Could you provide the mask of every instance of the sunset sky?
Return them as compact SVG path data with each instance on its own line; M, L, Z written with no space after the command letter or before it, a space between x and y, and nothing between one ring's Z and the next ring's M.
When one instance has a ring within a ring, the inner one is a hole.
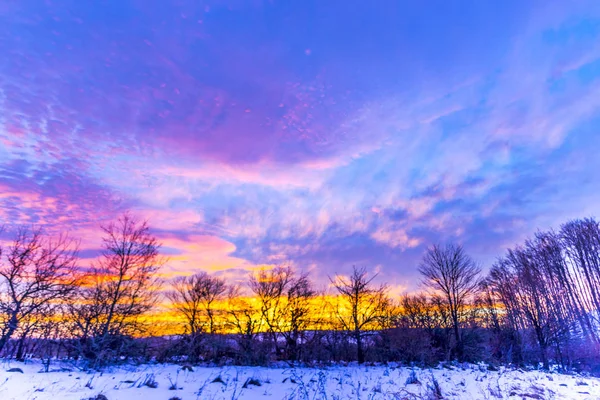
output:
M288 263L309 271L319 285L335 272L347 273L353 265L371 268L398 291L418 288L417 264L426 247L434 242L459 242L485 268L508 247L539 230L557 226L571 217L600 216L600 1L402 1L304 0L300 1L8 0L0 3L0 225L37 224L81 238L82 261L94 258L100 245L98 224L115 218L126 209L148 220L171 258L166 272L174 274L205 270L238 279L255 266Z

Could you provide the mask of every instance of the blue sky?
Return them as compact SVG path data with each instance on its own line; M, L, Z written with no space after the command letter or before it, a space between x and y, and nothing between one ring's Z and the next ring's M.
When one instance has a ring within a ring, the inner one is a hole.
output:
M451 241L461 243L485 267L509 247L540 229L555 227L570 218L599 215L600 3L593 1L559 2L485 1L203 1L19 1L0 4L0 149L0 221L7 225L40 224L52 231L66 230L82 239L82 254L93 254L100 244L97 225L129 210L149 220L171 257L169 275L208 270L236 279L257 266L289 263L311 271L321 283L327 274L345 273L354 265L370 267L399 292L418 288L416 265L428 244Z

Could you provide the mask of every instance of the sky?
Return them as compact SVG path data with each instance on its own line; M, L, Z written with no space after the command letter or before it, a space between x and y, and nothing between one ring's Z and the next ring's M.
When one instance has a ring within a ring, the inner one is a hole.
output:
M44 226L49 232L65 231L80 239L82 260L93 259L101 243L98 225L113 220L127 210L149 222L171 260L164 272L170 276L205 270L236 281L261 265L289 264L310 272L317 283L324 284L329 276L365 266L399 293L419 289L418 262L429 244L459 242L485 269L507 249L539 230L558 226L570 218L600 216L600 1L469 1L243 0L221 1L97 0L7 0L0 3L0 223L10 228L20 224Z

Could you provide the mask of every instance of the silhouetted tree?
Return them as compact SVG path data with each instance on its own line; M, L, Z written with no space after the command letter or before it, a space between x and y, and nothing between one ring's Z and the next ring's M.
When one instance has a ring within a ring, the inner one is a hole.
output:
M230 328L236 336L239 349L242 353L242 362L252 364L261 363L269 358L265 355L257 354L261 351L257 346L257 337L263 329L264 325L261 310L253 304L252 300L241 296L241 290L239 286L231 286L227 295L227 305L226 312L228 316L228 324Z
M539 232L533 240L527 240L524 246L518 246L508 251L506 256L498 260L492 268L486 284L505 308L507 321L513 330L525 332L531 328L539 348L541 360L545 368L549 368L549 347L555 345L556 354L561 360L561 364L568 364L568 354L563 351L570 340L574 325L578 318L576 295L572 293L570 280L559 242L554 234Z
M274 345L277 341L277 334L281 329L279 325L282 321L282 316L285 305L285 296L288 288L292 282L294 273L290 266L278 266L272 269L261 269L250 275L249 286L251 290L259 302L261 316L266 326Z
M428 249L418 270L423 276L425 286L439 293L443 298L447 302L454 332L456 343L455 351L458 358L462 360L464 347L461 331L461 324L467 304L477 291L479 283L479 277L481 270L476 264L465 252L461 246L450 244L444 247L435 245Z
M293 278L286 290L286 297L281 316L283 323L279 323L280 331L286 342L287 357L293 361L297 360L299 356L298 342L310 328L315 329L319 321L320 317L315 307L314 300L317 294L313 287L311 282L306 274L302 274Z
M224 279L218 277L212 276L205 272L201 272L190 276L177 277L173 283L173 290L167 293L167 297L171 302L174 308L183 315L187 322L189 333L194 336L202 332L213 334L217 332L216 319L217 311L215 308L215 304L225 299L228 287Z
M252 291L259 301L261 315L276 349L278 341L277 335L281 335L284 339L288 357L296 361L298 354L298 341L302 333L309 328L311 322L315 323L312 301L316 294L306 274L297 275L291 267L278 266L272 269L263 269L251 274L249 284Z
M353 267L353 272L349 278L338 275L330 279L339 296L336 302L336 308L335 315L342 329L347 332L355 342L357 347L357 359L359 363L364 363L365 359L364 346L364 337L367 331L381 328L381 320L389 303L386 285L375 286L372 282L376 275L369 278L366 269Z
M600 338L598 334L600 325L600 224L591 218L580 220L574 220L562 225L558 235L564 252L567 269L565 280L574 311L579 321L584 334L597 344L600 343Z
M67 236L63 235L54 238L44 235L40 229L19 228L12 245L8 247L4 259L2 259L2 249L0 249L0 309L4 317L0 327L0 349L1 351L23 321L33 318L35 313L52 304L66 300L74 292L78 279L76 267L77 255L77 244Z
M116 221L102 227L104 234L102 256L92 265L80 293L81 302L72 306L71 311L75 324L88 356L94 358L104 357L103 352L120 347L117 342L120 337L143 333L143 328L139 318L152 309L156 302L160 282L156 274L166 260L159 254L160 246L157 240L150 232L147 222L140 222L126 213Z

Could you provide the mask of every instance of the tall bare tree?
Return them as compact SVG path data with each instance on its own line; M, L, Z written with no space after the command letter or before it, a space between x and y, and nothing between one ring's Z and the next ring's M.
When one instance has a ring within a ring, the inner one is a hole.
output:
M318 311L315 307L314 300L317 294L307 274L302 274L294 277L286 290L286 301L281 314L284 324L279 324L281 333L286 340L287 357L292 361L296 361L299 356L298 343L301 338L305 336L306 332L317 325L320 318Z
M357 349L357 359L359 363L364 363L365 359L364 344L364 338L368 331L381 328L381 321L389 304L386 285L377 286L372 283L376 276L369 277L365 268L359 268L353 267L353 271L349 278L338 275L330 279L338 295L335 314L341 328L349 334L356 343Z
M160 244L151 233L147 221L138 221L127 212L116 221L101 227L104 233L102 254L98 260L93 263L80 294L81 302L72 306L75 325L78 329L83 342L92 339L91 356L96 357L109 346L112 339L121 335L130 335L142 333L143 329L139 318L152 309L156 302L160 283L157 273L166 260L160 254Z
M557 300L549 292L546 278L543 271L531 252L527 248L517 247L508 251L506 257L500 259L495 263L490 272L489 282L505 310L506 316L513 329L520 331L533 330L540 350L541 359L545 368L549 367L548 349L555 338L558 328L562 326L557 319L553 302Z
M312 301L316 293L306 273L298 275L291 266L278 266L271 269L262 269L251 274L249 282L250 288L259 301L262 318L276 351L281 350L277 347L278 341L278 335L284 337L287 354L292 360L296 360L298 356L298 341L314 320L314 306Z
M250 275L249 286L252 291L259 301L261 315L271 337L273 344L277 342L277 333L281 331L282 314L285 306L285 295L294 278L294 273L290 266L278 266L272 269L261 269Z
M167 297L171 302L174 308L184 316L187 322L189 332L193 337L202 332L213 334L217 332L216 317L218 312L214 305L219 302L226 299L228 287L224 279L218 277L212 276L205 272L201 272L193 275L177 277L173 283L173 290L167 293Z
M462 360L464 348L463 339L461 333L461 324L469 299L475 295L479 286L481 269L465 252L462 246L450 244L446 246L434 245L428 249L419 267L419 271L423 276L423 282L425 286L437 292L447 301L452 322L456 343L455 351L458 358Z
M3 260L0 248L0 276L2 280L0 284L0 310L4 316L0 330L0 349L1 351L23 321L31 319L35 313L44 308L66 299L74 292L78 281L78 274L76 269L77 253L77 244L67 236L63 235L54 238L44 235L40 229L20 228L16 235Z
M525 242L524 246L516 246L494 264L486 281L487 290L504 306L506 322L511 329L518 332L532 331L540 351L540 356L545 368L549 368L549 348L554 345L556 359L563 365L569 364L569 341L579 331L576 326L584 330L589 326L583 317L587 314L581 306L573 277L567 266L558 236L552 232L538 232L534 238Z
M257 342L257 337L264 327L264 322L261 310L257 307L247 298L241 295L242 292L240 286L231 286L227 293L227 305L226 312L228 316L228 323L231 330L236 334L237 342L242 352L244 362L255 363L257 358L255 354L256 350L254 347Z
M578 315L582 329L587 336L597 343L600 343L600 338L598 334L600 325L600 223L590 217L585 219L570 221L562 226L558 235L564 252L565 262L568 266L564 281L568 285L567 290L572 299L573 308Z

